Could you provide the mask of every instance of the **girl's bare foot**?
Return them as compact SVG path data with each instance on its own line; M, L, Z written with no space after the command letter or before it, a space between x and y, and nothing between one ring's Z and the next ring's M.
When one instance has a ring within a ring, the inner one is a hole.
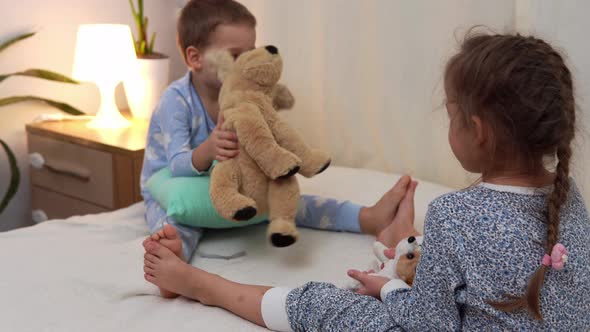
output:
M144 246L150 240L158 242L165 247L169 249L174 253L180 258L184 260L182 252L182 242L180 238L176 229L171 224L166 224L163 228L147 237L143 242Z
M143 245L147 254L147 245L152 242L161 244L162 246L167 248L175 255L180 259L183 260L182 249L182 241L178 235L177 231L172 225L166 224L162 229L148 237L144 240ZM162 297L167 298L174 298L179 295L166 289L160 287L160 292Z
M377 236L392 223L398 209L400 203L406 194L408 186L411 182L411 178L404 174L389 191L385 193L377 203L371 207L362 207L359 216L359 222L363 233L370 234Z
M144 278L149 282L157 286L162 290L167 290L172 293L181 295L199 301L204 304L211 304L208 300L206 287L200 287L205 285L207 280L216 277L186 263L170 250L164 246L155 241L151 241L145 244L146 252L144 256Z
M377 240L381 242L388 247L394 247L403 239L410 236L416 236L420 235L414 226L414 196L416 188L418 184L415 180L410 182L407 192L400 203L396 215L386 228L381 231L377 236Z

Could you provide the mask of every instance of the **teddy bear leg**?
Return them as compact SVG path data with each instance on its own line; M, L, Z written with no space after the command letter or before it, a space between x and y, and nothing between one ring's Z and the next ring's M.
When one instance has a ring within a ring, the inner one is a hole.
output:
M300 158L302 162L299 171L300 174L306 177L312 177L322 172L329 167L331 160L329 155L319 150L309 148L298 133L288 125L279 119L278 119L272 123L272 130L280 146L293 153Z
M249 156L253 159L261 170L271 179L284 178L292 176L300 170L301 159L291 152L278 145L264 118L257 109L249 106L240 108L241 113L233 113L235 119L233 123L240 143ZM227 120L233 114L229 113Z
M295 223L295 217L297 210L298 203L300 195L298 181L293 177L289 178L276 180L269 183L268 197L269 209L269 216L270 222L267 234L274 247L285 247L290 245L297 241L299 235Z
M243 221L251 219L257 214L257 207L255 201L251 198L241 194L239 188L241 174L237 160L229 160L220 163L215 166L211 175L210 194L212 202L215 208L221 216L228 220Z
M309 178L321 173L327 169L330 165L331 159L329 155L319 150L312 149L307 153L305 158L302 158L303 162L299 172L302 175Z

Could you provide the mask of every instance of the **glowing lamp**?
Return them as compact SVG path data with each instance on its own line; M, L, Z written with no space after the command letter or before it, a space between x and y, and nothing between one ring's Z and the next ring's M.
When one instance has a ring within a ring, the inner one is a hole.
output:
M77 33L75 56L72 75L75 80L93 82L98 86L100 93L100 107L94 118L86 125L91 128L122 128L131 124L120 113L115 102L115 87L136 69L136 57L130 28L126 25L112 24L89 24L80 26Z

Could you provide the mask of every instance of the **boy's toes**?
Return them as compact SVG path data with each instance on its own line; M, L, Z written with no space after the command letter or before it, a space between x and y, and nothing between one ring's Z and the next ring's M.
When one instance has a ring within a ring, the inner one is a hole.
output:
M162 233L163 236L160 237L165 238L170 240L174 240L178 238L178 234L176 228L169 224L167 224L157 233Z

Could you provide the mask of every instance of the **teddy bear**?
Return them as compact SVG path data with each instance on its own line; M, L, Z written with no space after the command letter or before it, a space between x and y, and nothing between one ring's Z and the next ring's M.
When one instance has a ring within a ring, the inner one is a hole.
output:
M416 272L416 269L422 252L421 248L423 237L421 236L417 237L411 236L404 239L398 243L395 249L395 257L391 259L385 255L385 251L389 250L385 245L378 241L373 243L373 252L378 261L369 268L375 271L372 275L380 276L392 279L398 279L402 280L410 286L412 286ZM348 288L357 290L360 285L355 279Z
M219 214L228 220L241 221L248 220L259 214L268 214L269 222L267 234L272 245L279 247L286 247L297 241L299 235L294 222L300 195L299 185L294 175L298 173L306 177L312 177L322 172L329 167L331 160L329 155L319 150L311 149L306 145L300 135L279 117L276 108L290 108L294 102L292 96L286 87L277 84L282 72L282 59L276 47L269 45L244 52L235 61L228 51L220 50L211 50L204 57L215 69L222 84L219 96L220 111L224 118L223 129L235 132L239 143L239 153L236 158L220 162L214 167L211 175L210 194L213 205Z

